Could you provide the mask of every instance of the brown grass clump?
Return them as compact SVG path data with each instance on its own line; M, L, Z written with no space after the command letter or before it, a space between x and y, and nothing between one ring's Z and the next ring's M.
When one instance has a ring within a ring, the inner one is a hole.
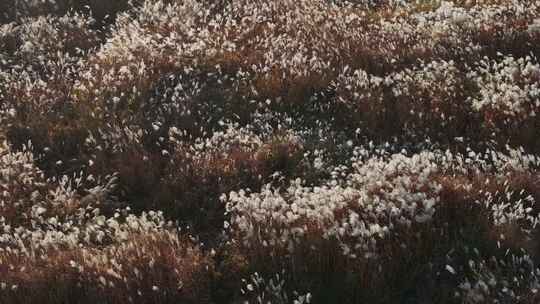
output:
M64 303L68 302L83 303L105 302L110 303L127 303L135 301L145 303L175 303L179 301L186 303L205 303L210 301L208 297L213 268L211 260L187 239L177 237L167 233L132 236L127 242L98 249L49 250L36 256L18 257L3 252L1 258L3 267L1 267L3 291L0 298L5 303Z

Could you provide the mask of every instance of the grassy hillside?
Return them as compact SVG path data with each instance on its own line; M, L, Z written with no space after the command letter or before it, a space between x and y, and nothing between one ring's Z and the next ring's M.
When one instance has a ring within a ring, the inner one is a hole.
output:
M0 1L0 303L262 303L287 304L322 303L540 303L540 292L540 75L540 2L524 0L410 1L388 0L357 1L325 0L152 0L140 1L70 0L24 1Z

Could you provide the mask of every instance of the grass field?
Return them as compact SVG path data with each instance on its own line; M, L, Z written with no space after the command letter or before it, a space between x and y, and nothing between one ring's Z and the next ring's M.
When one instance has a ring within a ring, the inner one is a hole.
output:
M133 1L80 0L0 1L0 304L244 303L251 304L359 303L540 303L540 62L540 2L524 0L403 1L395 0L348 1L336 0L145 0Z

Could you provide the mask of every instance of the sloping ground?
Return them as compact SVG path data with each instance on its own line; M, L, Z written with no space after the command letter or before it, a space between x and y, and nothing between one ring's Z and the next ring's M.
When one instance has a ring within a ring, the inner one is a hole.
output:
M24 7L16 1L4 9L0 37L0 303L336 303L538 303L540 283L540 174L540 4L536 1L462 1L442 2L282 0L164 1L149 0L109 7L99 1L47 1Z

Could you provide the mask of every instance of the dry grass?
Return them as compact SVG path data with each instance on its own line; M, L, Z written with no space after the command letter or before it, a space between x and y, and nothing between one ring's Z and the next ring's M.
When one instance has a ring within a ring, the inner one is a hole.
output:
M228 1L67 1L50 2L0 1L0 303L281 303L536 303L540 281L540 232L537 227L540 216L539 134L540 120L540 6L532 1L418 1L406 5L397 1Z

